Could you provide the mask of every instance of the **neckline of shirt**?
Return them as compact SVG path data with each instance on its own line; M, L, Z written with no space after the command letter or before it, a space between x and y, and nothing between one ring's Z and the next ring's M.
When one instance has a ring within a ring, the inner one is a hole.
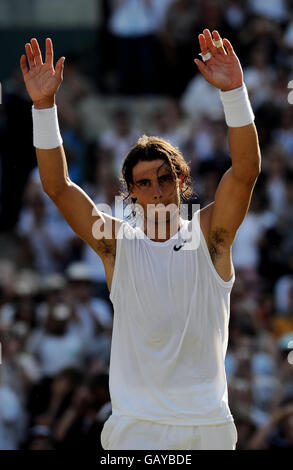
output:
M164 246L169 245L172 241L177 240L179 240L186 225L189 221L184 219L180 218L180 227L176 233L171 237L165 241L163 242L155 241L149 238L139 226L134 229L140 231L143 235L143 239L150 244L154 246Z

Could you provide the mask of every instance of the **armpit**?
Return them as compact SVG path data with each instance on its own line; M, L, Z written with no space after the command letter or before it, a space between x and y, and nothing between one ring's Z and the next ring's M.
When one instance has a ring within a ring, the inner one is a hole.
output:
M220 227L213 230L210 235L209 248L210 254L213 261L222 254L222 252L225 246L225 243L228 238L229 234L227 230L223 228Z
M99 242L98 251L100 255L109 256L115 256L116 254L116 244L112 242L112 244L109 240L101 239L103 240L99 240Z

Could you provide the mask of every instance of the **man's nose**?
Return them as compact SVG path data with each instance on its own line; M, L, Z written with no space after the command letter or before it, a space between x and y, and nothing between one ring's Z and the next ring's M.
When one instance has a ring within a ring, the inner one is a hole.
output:
M162 190L158 182L156 180L153 184L153 195L155 199L157 199L161 197L162 195Z

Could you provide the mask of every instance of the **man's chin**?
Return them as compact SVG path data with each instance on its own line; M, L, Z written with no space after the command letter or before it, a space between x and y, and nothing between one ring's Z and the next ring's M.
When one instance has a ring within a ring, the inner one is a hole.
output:
M163 222L161 223L168 222L171 220L179 214L179 209L177 205L175 204L170 204L166 205L162 204L157 204L156 206L154 205L148 205L146 215L148 220L158 223Z

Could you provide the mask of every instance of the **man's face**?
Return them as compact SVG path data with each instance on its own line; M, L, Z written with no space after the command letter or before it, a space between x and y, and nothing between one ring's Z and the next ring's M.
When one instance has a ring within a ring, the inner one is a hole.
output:
M133 178L134 184L130 184L130 196L136 199L138 204L143 208L145 219L156 219L159 213L163 211L165 207L171 204L177 207L177 211L180 203L180 190L184 183L184 175L180 175L180 178L175 178L168 164L161 159L150 161L139 161L133 168ZM170 213L166 212L166 220L170 219Z

